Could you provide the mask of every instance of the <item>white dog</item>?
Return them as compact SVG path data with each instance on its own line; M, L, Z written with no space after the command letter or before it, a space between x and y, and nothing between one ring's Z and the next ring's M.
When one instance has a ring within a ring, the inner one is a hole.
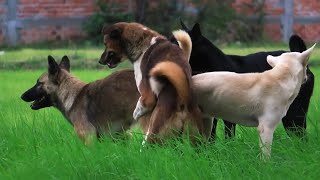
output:
M193 76L194 87L199 105L207 118L212 116L229 120L234 123L246 126L257 127L260 135L260 146L264 155L270 158L272 140L274 131L281 120L286 114L289 107L298 94L300 88L306 77L306 67L310 56L316 44L302 53L294 52L288 52L276 57L269 55L266 61L274 68L262 73L253 73L239 74L231 72L215 72L205 73Z

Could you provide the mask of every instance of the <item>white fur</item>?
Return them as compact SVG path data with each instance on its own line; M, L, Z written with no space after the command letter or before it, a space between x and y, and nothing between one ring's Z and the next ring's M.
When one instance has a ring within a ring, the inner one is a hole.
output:
M214 116L218 118L226 119L234 123L246 126L257 127L261 138L260 146L264 155L270 158L273 133L280 121L286 114L289 107L298 94L304 79L307 60L305 53L284 53L280 56L276 57L268 56L268 63L275 68L261 73L253 73L239 74L231 72L215 72L205 73L193 76L194 87L198 102L205 116ZM309 54L314 47L306 50Z
M163 87L163 84L159 83L154 77L151 77L149 80L152 91L158 96Z
M138 90L140 93L140 89L139 89L142 78L141 66L141 62L145 53L146 52L148 48L147 49L143 51L143 52L140 56L133 64L134 68L134 72L135 76L136 84ZM147 112L149 111L149 109L143 106L140 101L140 97L137 103L136 107L133 113L133 116L135 120L136 120ZM156 92L158 92L157 90L160 88L158 84L160 83L155 82L154 84L153 82L154 89L155 87ZM150 42L150 46L155 43L156 43L156 38L158 37L153 37Z
M134 72L136 84L137 87L139 92L140 92L139 88L142 78L141 66L141 62L144 54L146 52L143 52L141 56L140 56L138 60L133 63L134 68Z
M147 112L149 111L149 109L143 106L140 101L140 97L136 105L135 109L133 113L133 117L136 121L137 120Z
M152 37L151 41L150 42L150 46L156 43L156 41L157 37Z

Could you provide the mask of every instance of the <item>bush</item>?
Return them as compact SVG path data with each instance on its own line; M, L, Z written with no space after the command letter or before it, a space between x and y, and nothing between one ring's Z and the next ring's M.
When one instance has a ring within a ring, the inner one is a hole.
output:
M258 0L253 0L248 4L244 3L241 8L245 12L237 12L232 5L234 2L234 0L214 0L210 1L196 0L192 0L198 11L195 21L201 23L204 34L211 40L215 40L221 43L226 43L238 41L245 42L260 41L262 36L263 28L263 23L264 13L263 9L264 5L264 1ZM247 16L247 12L251 12L258 17L256 21L249 20Z
M102 0L98 0L97 3L97 7L99 7L98 12L97 12L90 16L86 22L84 24L84 30L87 34L88 36L94 43L101 44L102 40L102 36L103 37L101 32L104 25L109 25L122 21L131 21L133 20L132 16L133 15L123 11L122 12L119 5L115 3L108 3Z

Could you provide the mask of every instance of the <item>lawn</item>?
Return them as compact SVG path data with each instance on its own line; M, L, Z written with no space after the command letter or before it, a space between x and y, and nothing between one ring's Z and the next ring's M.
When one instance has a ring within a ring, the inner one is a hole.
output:
M320 171L319 167L320 155L319 103L320 97L319 81L317 78L308 116L308 142L303 142L296 138L289 138L284 131L281 124L275 134L272 152L272 159L266 162L260 161L258 157L260 152L258 144L258 134L255 128L247 128L238 126L236 139L232 140L223 140L223 124L219 124L218 138L215 144L208 144L198 147L193 147L186 141L182 142L172 140L165 146L152 145L141 149L141 136L137 135L134 139L127 139L114 141L106 137L102 143L94 142L88 146L82 144L74 132L72 127L56 109L50 108L34 111L29 108L29 104L22 101L20 97L23 92L34 85L35 81L46 69L46 56L51 53L57 59L66 53L71 58L71 65L76 64L72 72L86 83L106 76L111 73L107 68L99 66L97 70L93 66L87 69L84 64L88 61L93 64L99 59L102 47L91 48L81 47L80 48L36 49L25 48L5 50L5 54L0 57L0 64L5 65L18 61L32 67L34 62L41 61L35 68L15 67L2 66L0 73L0 123L0 179L248 179L318 179ZM235 54L244 54L260 50L285 49L284 45L253 47L239 47L235 45L224 47L224 51ZM314 65L312 69L316 77L320 76L320 68ZM318 50L311 60L316 62L320 60L320 55ZM126 64L116 70L130 65ZM78 65L75 61L79 61Z

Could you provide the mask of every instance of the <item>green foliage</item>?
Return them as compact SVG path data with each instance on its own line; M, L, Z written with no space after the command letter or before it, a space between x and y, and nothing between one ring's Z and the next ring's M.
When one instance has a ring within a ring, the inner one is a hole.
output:
M157 6L154 7L149 5L149 6L146 11L146 15L145 20L143 23L152 28L161 34L170 37L172 36L171 32L176 29L180 27L179 22L179 18L184 15L183 14L183 10L178 8L177 5L177 1L165 0L163 1L159 1L157 5Z
M103 0L98 0L97 3L98 11L90 16L88 20L84 23L84 29L87 34L89 39L93 41L94 43L101 44L102 40L102 34L101 32L104 25L110 25L118 22L125 21L132 21L133 18L131 14L127 13L128 12L121 11L121 7L116 3L108 3Z

